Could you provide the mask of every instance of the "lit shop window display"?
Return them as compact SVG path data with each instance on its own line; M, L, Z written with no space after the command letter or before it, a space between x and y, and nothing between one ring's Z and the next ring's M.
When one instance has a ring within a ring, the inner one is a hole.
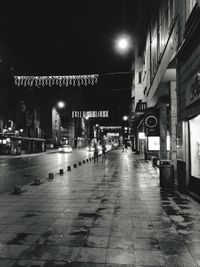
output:
M191 167L191 174L193 177L200 178L200 115L198 115L198 116L193 119L192 118L189 122L190 128L190 149Z
M151 151L159 151L160 149L160 137L158 136L149 136L148 139L148 150ZM170 149L170 137L168 134L167 139L167 144L166 144L168 152Z

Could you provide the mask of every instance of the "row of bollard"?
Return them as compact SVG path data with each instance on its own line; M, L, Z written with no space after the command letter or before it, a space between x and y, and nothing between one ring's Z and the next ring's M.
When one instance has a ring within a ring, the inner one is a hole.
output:
M92 156L91 158L84 160L83 160L83 164L90 162L94 159ZM49 178L48 176L49 180L52 180L54 177L53 173L49 173ZM64 169L60 169L59 172L60 175L63 175L64 173ZM67 169L67 171L71 171L71 166L68 166ZM74 168L77 168L77 164L75 162L73 165ZM81 166L82 164L82 162L79 161L78 165Z
M14 186L14 189L12 193L13 194L17 195L22 193L22 187L20 186ZM42 182L39 180L41 179L35 178L32 184L30 185L40 185ZM90 158L85 160L83 160L83 165L84 164L90 162L95 158L93 157ZM48 178L48 180L52 180L54 179L54 175L53 173L49 173ZM64 173L64 169L60 169L59 172L60 175L63 175ZM67 169L67 171L71 171L71 166L68 166ZM77 164L76 163L72 166L75 168L77 168ZM82 164L82 162L79 161L78 165L81 166Z
M12 193L13 194L17 195L22 193L22 187L20 186L14 186L14 189ZM90 158L88 160L88 158L82 162L79 161L78 165L81 166L83 162L83 164L90 162L95 158L92 157ZM39 180L41 179L35 178L32 184L30 185L40 185L42 182ZM54 175L51 171L48 176L48 180L52 180L54 179ZM64 169L60 169L59 171L59 175L63 175L64 173ZM71 166L68 166L67 169L67 171L71 171ZM77 168L77 164L76 163L72 165L74 166L72 167Z

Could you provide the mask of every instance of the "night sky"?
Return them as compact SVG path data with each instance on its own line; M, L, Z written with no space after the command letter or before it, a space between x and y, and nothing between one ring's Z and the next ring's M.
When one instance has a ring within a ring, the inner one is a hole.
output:
M68 75L89 74L98 73L100 76L98 85L95 87L84 87L84 96L86 104L86 108L96 108L100 109L104 107L123 113L128 111L128 104L132 79L131 66L134 59L133 55L134 53L133 46L127 54L123 55L118 54L114 48L116 38L122 33L128 34L133 42L138 41L142 42L142 32L144 35L147 22L147 17L146 12L150 1L146 0L130 0L116 1L118 0L84 1L58 1L14 1L5 4L0 17L0 34L1 38L0 42L7 46L11 50L30 67L25 73L17 73L14 66L15 75Z

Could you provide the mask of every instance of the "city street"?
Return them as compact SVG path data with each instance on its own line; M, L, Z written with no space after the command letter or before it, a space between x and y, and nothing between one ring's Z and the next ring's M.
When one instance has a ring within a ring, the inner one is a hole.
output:
M93 162L82 165L70 172L65 172L63 176L58 175L51 181L45 180L43 184L37 186L25 185L21 194L17 195L6 193L0 194L0 267L35 266L51 267L55 266L86 267L132 267L185 266L189 267L200 266L199 248L200 240L200 221L199 204L187 195L175 190L161 190L159 184L159 170L152 167L152 162L147 162L140 156L129 151L124 153L120 150L115 150L108 153L106 161ZM58 155L45 155L40 158L51 157L55 159Z
M92 154L87 152L85 148L83 149L74 149L72 153L59 153L57 149L51 150L44 153L33 154L17 156L0 156L0 166L1 170L0 181L0 192L3 192L13 190L13 186L19 186L27 184L31 182L36 178L38 178L41 180L45 180L48 178L48 174L52 172L54 174L58 173L60 169L66 170L69 165L73 168L74 163L78 165L79 162L83 163L83 161L93 156Z

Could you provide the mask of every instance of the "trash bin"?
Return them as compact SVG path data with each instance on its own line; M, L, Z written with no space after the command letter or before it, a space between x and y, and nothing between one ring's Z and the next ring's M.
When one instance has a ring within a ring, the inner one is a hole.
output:
M163 188L172 188L174 185L174 167L171 160L160 160L159 166L160 172L160 186Z

